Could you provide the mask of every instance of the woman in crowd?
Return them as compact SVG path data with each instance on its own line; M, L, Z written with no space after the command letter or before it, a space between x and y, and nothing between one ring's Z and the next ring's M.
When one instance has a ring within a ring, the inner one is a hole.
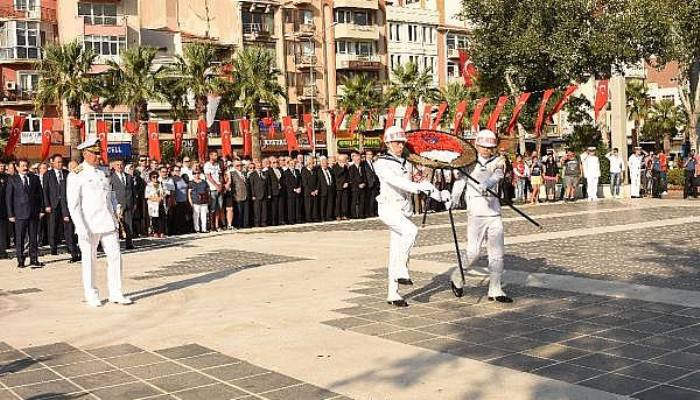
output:
M165 192L159 180L159 174L156 170L149 173L149 182L146 187L145 192L145 197L147 200L148 213L151 219L152 231L153 237L164 237L166 228L166 215L164 203L165 197Z
M539 196L540 188L543 183L542 176L542 164L537 155L533 153L530 169L530 176L532 189L531 200L531 204L537 204L539 200Z
M543 165L544 173L544 178L547 201L551 201L552 202L556 200L556 186L558 179L559 172L557 163L555 159L552 151L548 151L548 153Z
M229 230L234 230L234 193L232 185L233 183L232 174L234 173L233 162L227 161L223 164L226 166L225 171L223 174L224 188L223 201L225 210L225 214L227 225Z
M518 202L525 202L525 191L526 181L528 174L527 165L525 164L521 155L517 155L515 161L512 165L513 171L513 178L515 185L515 200Z
M201 169L198 165L195 165L192 170L193 177L190 182L190 186L188 198L193 210L193 217L194 231L205 233L207 232L208 209L209 199L209 190L208 185L202 176Z

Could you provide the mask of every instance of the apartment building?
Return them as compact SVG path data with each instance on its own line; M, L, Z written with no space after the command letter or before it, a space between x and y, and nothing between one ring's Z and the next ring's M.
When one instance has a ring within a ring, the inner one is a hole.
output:
M461 2L448 0L436 0L439 13L438 40L438 61L437 72L439 85L442 86L454 81L461 81L459 62L459 50L468 49L469 45L468 37L469 31L468 23L459 17L461 10Z

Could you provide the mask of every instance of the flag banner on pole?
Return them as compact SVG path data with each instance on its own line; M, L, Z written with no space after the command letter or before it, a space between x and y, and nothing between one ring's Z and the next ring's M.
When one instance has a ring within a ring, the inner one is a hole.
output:
M432 128L434 130L438 130L441 121L446 110L448 106L448 102L442 102L439 107L435 120L433 121Z
M550 98L554 94L555 89L547 89L543 94L535 126L535 133L538 138L541 134L542 128L545 118L544 119L547 104Z
M11 128L7 144L4 153L6 157L12 155L16 147L20 140L21 136L22 128L25 121L25 117L15 115L13 118L13 124Z
M466 100L464 100L457 104L455 111L454 119L453 124L454 125L453 130L453 134L456 135L460 132L462 121L466 113L468 104Z
M108 146L108 137L107 122L104 120L97 120L96 123L97 136L100 142L101 152L101 157L104 165L108 165L108 154L107 150Z
M428 129L430 126L431 120L432 104L425 104L423 114L420 126L421 129Z
M148 133L148 150L149 158L153 160L161 161L162 155L161 155L159 135L157 122L152 121L148 123L147 127Z
M207 155L207 150L208 142L207 144L208 134L207 125L207 121L201 118L198 122L197 133L198 155L200 162L205 162Z
M244 144L244 156L248 156L248 157L252 156L252 139L250 131L250 120L246 119L240 119L239 122L239 129L240 129Z
M125 124L125 129L127 133L133 135L138 133L139 127L139 121L126 121Z
M413 114L415 110L415 106L414 105L410 105L406 107L404 115L403 124L402 129L407 130L408 125L412 118Z
M507 130L507 134L510 136L517 124L518 119L523 107L524 107L532 93L527 92L520 95L517 101L512 114Z
M40 155L42 161L46 160L49 155L50 150L51 146L51 136L53 128L53 118L42 118L41 123L42 128L41 145L41 157Z
M569 98L577 89L579 85L571 84L566 88L562 97L554 106L548 115L547 120L551 120L553 116L559 112L563 107Z
M298 142L294 130L291 116L285 116L282 121L284 134L287 144L288 153L291 155L292 151L299 150Z
M595 95L594 108L595 122L596 124L599 120L600 111L607 105L609 94L609 80L602 80L597 83L596 97Z
M496 132L498 119L505 105L509 99L509 96L501 96L498 100L496 105L490 116L487 126L487 128L493 132Z
M176 157L180 157L182 151L183 137L184 129L184 125L183 121L175 121L172 126L173 135L174 139L174 152Z
M81 143L85 141L85 123L83 120L75 119L71 119L71 126L74 127L78 128L80 136L80 141Z
M221 96L215 95L207 95L206 118L206 125L208 129L213 125L218 108L221 100Z
M480 127L479 123L482 112L485 106L489 102L490 98L481 98L477 103L475 107L474 113L472 117L472 126L471 128L472 132L478 132Z
M394 107L389 107L387 113L385 123L385 129L390 128L388 127L394 126L395 120L395 116L396 108Z
M341 110L340 111L337 115L334 113L331 114L332 124L332 132L334 136L336 135L338 130L342 124L346 114L346 113L345 109Z
M220 120L219 124L221 135L222 155L229 158L232 156L232 148L231 146L232 134L230 122L229 120Z
M267 130L267 139L275 139L276 133L276 131L273 118L269 117L263 117L261 121L266 128Z
M314 146L313 137L313 115L310 113L308 113L303 115L303 120L308 141L308 143L312 146Z
M361 110L357 110L353 115L350 121L349 130L351 136L355 134L356 129L357 129L361 119L363 111Z
M465 50L462 49L458 50L459 60L459 70L463 77L465 86L469 87L473 86L474 82L474 78L477 72L474 63L470 59L470 54Z

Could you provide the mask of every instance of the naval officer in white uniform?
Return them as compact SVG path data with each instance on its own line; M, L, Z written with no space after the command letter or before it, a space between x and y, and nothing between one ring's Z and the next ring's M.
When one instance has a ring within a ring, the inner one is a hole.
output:
M467 269L473 266L478 259L482 243L486 238L490 280L488 294L488 300L509 303L513 301L501 288L501 278L504 267L504 230L502 221L500 199L490 194L486 189L496 190L499 183L504 177L505 159L494 151L499 143L496 136L491 130L482 130L477 135L475 143L478 154L477 160L469 174L481 184L477 184L463 175L460 179L456 181L453 187L451 205L457 205L466 187L466 201L468 213L468 228ZM463 296L464 283L458 268L454 268L451 275L452 290L457 297Z
M628 161L628 166L630 177L630 198L640 198L641 175L643 170L644 164L644 157L645 157L642 153L642 147L635 147L633 154L629 156Z
M412 165L403 158L404 145L407 140L404 130L399 127L389 127L384 133L384 141L387 147L387 154L380 156L374 164L376 174L380 182L380 194L377 198L379 219L389 227L391 236L388 269L388 291L387 302L398 307L407 307L407 303L399 293L399 284L412 285L407 265L410 253L415 241L417 233L417 228L409 218L412 214L412 195L419 193L430 193L431 197L442 202L442 194L429 182L412 182ZM444 193L448 200L449 193Z
M70 215L74 223L80 249L82 253L82 275L85 300L91 306L98 307L102 305L94 280L94 269L97 262L97 246L101 242L107 261L107 273L109 297L110 302L121 304L132 304L131 300L124 296L122 292L122 271L121 258L118 235L117 202L106 175L99 169L100 151L99 141L95 138L90 138L77 147L83 151L84 161L67 177L67 202Z

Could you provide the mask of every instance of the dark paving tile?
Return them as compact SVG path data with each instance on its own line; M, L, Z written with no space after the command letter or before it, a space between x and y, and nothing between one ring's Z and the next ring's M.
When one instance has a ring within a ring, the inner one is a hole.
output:
M554 343L575 338L576 337L582 336L582 334L573 332L568 332L552 329L545 329L537 331L531 332L520 335L520 336L538 341L544 343Z
M129 344L120 344L116 345L108 346L90 350L86 351L99 358L108 358L122 356L124 355L142 352L143 350L133 345Z
M22 350L33 357L37 358L69 352L75 351L78 349L73 346L62 342L50 344L47 345L35 346L22 349Z
M700 400L700 392L685 389L666 385L662 385L637 394L634 397L640 400Z
M267 393L264 396L270 400L288 400L292 399L297 400L325 400L337 396L337 394L322 388L307 384L296 386Z
M8 351L0 353L0 364L4 364L19 360L26 358L26 355L20 351L12 350L13 351Z
M213 379L205 376L196 372L189 372L183 374L167 376L148 380L149 383L161 389L165 392L175 392L191 388L213 384L217 381Z
M667 382L687 374L691 371L684 369L648 362L643 362L638 364L615 371L616 373L662 383Z
M107 361L112 364L120 368L125 368L144 365L153 364L165 361L165 359L159 356L149 352L143 352L139 353L135 353L123 356L108 359Z
M96 359L91 355L82 351L73 351L59 354L50 355L44 356L38 360L49 366L56 366L74 364L92 360Z
M565 341L561 343L568 346L581 349L589 351L599 351L619 346L623 344L623 343L607 339L590 336L584 336L582 337L576 338Z
M385 323L378 322L366 325L355 327L349 330L356 332L368 335L377 336L383 335L401 330L401 328L397 326Z
M700 371L697 371L693 373L671 382L670 383L671 385L678 386L699 391L700 391Z
M670 350L677 350L689 347L696 343L682 339L659 335L660 336L654 336L635 342L637 344L654 347Z
M603 373L602 371L592 369L580 366L565 363L555 364L556 365L547 366L537 370L533 371L533 373L549 378L564 381L570 383L574 383L594 377Z
M195 369L202 369L217 366L237 363L241 361L241 360L219 353L212 353L203 355L179 360L177 361Z
M110 371L115 368L101 360L92 360L88 361L69 365L53 367L53 369L61 375L67 378L70 378L78 376Z
M217 384L208 386L190 389L179 392L175 395L182 400L226 400L237 399L248 396L247 393L225 384Z
M492 341L499 338L500 336L491 331L484 329L471 328L467 329L464 329L458 333L449 335L450 337L474 344L481 344Z
M523 352L524 354L540 358L545 358L558 361L564 361L584 356L591 353L589 352L574 348L557 344L548 344L529 349Z
M433 335L413 330L405 330L386 334L388 335L381 336L382 338L390 340L401 343L409 344L436 337Z
M188 369L172 362L164 362L162 363L152 364L124 369L126 372L144 380L171 375L183 373L189 371Z
M179 346L160 350L156 351L156 353L168 358L177 359L195 356L214 352L214 350L205 347L197 344L186 344L188 345Z
M683 351L695 354L700 354L700 344L687 348L683 349Z
M81 389L69 382L64 380L54 381L19 387L13 389L13 391L23 399L39 399L48 398L49 395L64 394L77 393L81 391Z
M3 376L9 373L13 373L17 372L43 368L44 366L37 361L31 358L26 357L9 361L0 361L0 376ZM13 353L11 351L7 353Z
M371 321L355 317L345 317L347 318L342 318L328 321L324 321L323 324L342 329L346 330L354 327L371 324L373 322Z
M376 322L391 322L391 321L403 318L403 316L396 313L392 311L380 311L368 314L362 316L363 319L367 319Z
M459 356L470 358L483 361L486 360L503 357L511 353L511 352L504 350L486 346L478 345L474 344L465 346L452 353Z
M593 334L597 332L609 329L609 327L605 325L595 324L590 322L584 321L577 321L569 324L561 325L556 329L568 332L573 332L583 334Z
M243 378L268 372L270 371L245 362L241 362L241 363L207 369L205 373L223 381L228 381Z
M351 316L355 316L372 313L377 310L367 307L361 306L355 306L353 307L347 307L333 310L331 311Z
M599 353L596 353L568 361L570 363L591 368L607 371L612 371L636 364L640 361L637 360Z
M302 382L287 376L273 372L265 374L241 379L231 382L235 386L244 390L257 394L275 390L295 385L301 384Z
M660 303L650 302L646 302L639 307L649 310L664 313L672 313L686 308L686 307L677 305Z
M653 321L658 322L670 324L674 325L680 328L682 327L686 327L700 323L700 319L679 315L664 315L653 319Z
M415 328L424 327L430 325L435 324L434 320L428 318L413 316L410 317L408 317L393 321L392 320L392 324L399 326L403 328Z
M667 335L676 338L680 338L690 340L697 342L700 341L700 324L680 329L667 333Z
M679 315L692 317L698 319L700 319L700 308L688 308L680 310L674 312L673 314L675 315Z
M659 322L652 320L647 320L629 324L624 327L628 329L651 333L652 334L663 334L670 331L677 329L677 326L670 324Z
M509 355L489 361L488 363L521 371L526 372L549 365L553 364L554 361L546 359L534 357L523 354L509 354Z
M440 323L432 325L424 326L416 329L416 330L427 333L441 336L460 335L465 332L465 328L461 326L455 324L447 323Z
M523 336L524 334L536 331L540 329L540 327L519 322L511 322L498 325L494 328L494 332L502 336Z
M47 368L30 371L25 371L6 375L0 379L0 382L8 387L20 386L61 379L61 377L48 369Z
M613 393L624 395L629 395L647 389L656 385L656 383L627 376L610 373L604 375L580 382L577 384Z
M141 382L136 382L123 385L99 389L91 392L100 399L109 400L127 400L138 399L157 395L162 393L153 387Z
M700 355L691 353L681 352L674 352L651 360L652 362L657 363L673 366L681 368L691 369L698 369L700 366Z
M431 339L415 343L414 345L422 348L451 354L457 354L462 349L468 346L469 344L462 341L457 340L448 338L441 337L439 338Z
M88 390L91 390L104 387L119 385L137 380L138 379L122 371L109 371L111 372L100 373L78 377L72 379L76 384Z
M640 360L646 360L660 356L669 352L669 350L662 349L653 347L643 346L636 344L628 344L623 346L611 349L605 350L606 353L619 356L628 358L632 358Z
M607 330L593 333L594 336L615 340L622 342L631 342L643 339L649 337L649 333L642 332L621 328L614 328Z
M540 346L542 343L535 340L525 338L517 337L510 337L502 339L485 343L487 346L509 351L514 352L520 352L532 348Z

